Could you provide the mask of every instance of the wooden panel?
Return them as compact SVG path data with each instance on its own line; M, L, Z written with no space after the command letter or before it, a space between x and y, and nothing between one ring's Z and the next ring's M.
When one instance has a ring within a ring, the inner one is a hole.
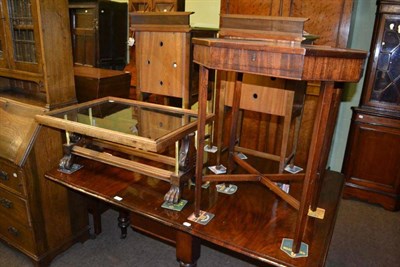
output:
M351 59L341 58L319 57L306 57L304 64L303 79L307 80L322 81L335 81L358 82L361 77L365 59Z
M245 14L254 15L277 16L289 16L290 12L290 6L291 0L255 0L251 1L245 0L221 0L221 14Z
M73 67L70 27L68 13L68 5L67 1L63 1L41 0L39 5L41 8L40 12L41 26L41 31L53 34L42 34L43 44L42 50L43 56L47 66L44 70L44 74L46 78L46 83L48 107L51 109L61 105L75 103L76 101L76 97L74 88ZM52 51L46 54L45 51Z
M272 17L250 15L231 15L227 14L221 16L219 36L222 37L233 37L267 39L289 40L301 42L302 41L304 22L308 19L304 18Z
M377 116L360 111L356 111L353 115L352 127L349 137L349 144L347 148L344 162L343 171L346 175L346 181L345 196L359 198L372 203L377 203L390 210L395 210L400 209L400 166L397 161L400 157L400 121L395 119Z
M76 93L78 102L83 102L103 97L110 96L125 98L129 98L130 84L131 74L128 72L115 70L103 69L89 67L79 66L75 66L74 69L76 89Z
M152 32L140 32L135 36L137 37L138 61L138 83L141 92L147 92L162 95L182 98L187 94L186 71L188 66L187 57L187 53L189 49L189 34L184 33Z
M292 16L306 17L310 19L305 25L305 31L320 36L315 42L315 44L332 46L335 47L346 47L348 38L351 16L353 5L353 0L328 0L321 2L322 1L306 0L293 0Z
M247 110L281 116L284 116L287 108L288 98L291 95L290 99L293 99L294 92L289 90L281 90L276 88L285 88L285 80L281 79L275 79L270 77L253 75L244 75L240 103L240 108ZM225 81L229 84L226 87L225 105L232 106L233 90L234 83L231 81Z
M322 45L327 45L335 47L346 47L349 33L351 16L353 5L353 0L328 0L324 1L306 0L255 0L251 1L243 0L221 0L221 14L245 14L254 15L277 16L288 16L309 18L309 21L305 23L305 31L314 35L318 35L319 39L314 43Z
M44 114L44 109L19 103L13 101L0 98L0 121L1 129L0 136L1 134L0 143L0 156L13 162L18 165L22 165L23 160L26 156L27 150L38 126L34 119L35 114Z

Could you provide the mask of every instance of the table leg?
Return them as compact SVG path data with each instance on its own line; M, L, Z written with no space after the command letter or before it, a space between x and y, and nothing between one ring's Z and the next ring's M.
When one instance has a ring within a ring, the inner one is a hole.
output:
M318 102L316 118L314 123L313 134L311 142L304 183L301 197L300 206L294 237L292 251L297 254L301 245L301 241L306 228L308 210L311 204L316 207L316 203L311 203L317 200L319 185L325 172L330 146L330 141L332 137L335 121L338 109L338 99L340 98L340 94L339 90L334 88L334 82L322 82L320 94Z
M218 80L217 87L215 93L215 104L214 109L215 119L213 133L213 143L218 147L218 151L216 153L216 158L215 163L218 167L221 163L221 155L223 146L222 142L224 119L224 106L225 102L226 82L222 82L228 79L228 71L221 71L217 73L221 76L217 78Z
M243 77L243 73L237 73L237 77L235 81L232 106L232 115L230 131L229 140L229 145L228 166L228 174L232 173L233 169L234 169L234 162L233 157L234 149L236 142L237 131L239 115L240 102L241 94L242 83Z
M342 92L342 89L338 88L331 88L332 92L331 103L326 103L329 104L329 111L328 118L326 122L325 135L324 133L325 138L322 147L323 151L322 152L323 158L322 156L319 163L319 168L320 177L325 177L325 173L329 156L329 154L332 142L332 139L336 123L339 109ZM317 209L322 183L322 178L316 180L313 192L313 198L311 199L310 208L313 212Z
M201 244L200 239L185 232L177 231L176 242L176 256L180 266L185 267L192 267L197 266L197 261L200 256Z
M121 239L125 239L127 235L127 230L130 225L130 219L129 212L124 210L120 210L119 212L118 221L118 226L119 226L121 230L121 234L120 237Z
M197 134L197 150L196 169L195 178L196 176L195 197L195 210L194 212L196 217L200 216L201 191L202 181L203 159L204 155L205 137L205 130L207 110L207 99L208 83L209 69L201 65L200 66L199 72L200 78L199 84L198 107Z

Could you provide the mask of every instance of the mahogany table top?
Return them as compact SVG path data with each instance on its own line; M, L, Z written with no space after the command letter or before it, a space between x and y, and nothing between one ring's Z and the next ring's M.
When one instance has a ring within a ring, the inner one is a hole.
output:
M93 196L168 226L261 261L279 266L320 266L324 263L332 234L343 183L343 178L339 173L329 172L324 180L319 206L327 211L323 220L310 217L304 241L309 245L309 257L293 259L280 250L282 238L289 238L293 236L297 215L295 210L266 188L258 183L245 182L237 183L238 189L236 193L232 195L218 193L212 183L208 189L202 189L202 198L201 209L206 210L216 216L206 225L191 223L190 227L182 225L194 211L194 187L184 189L183 198L188 202L181 212L161 208L164 196L170 187L169 183L94 161L85 159L79 159L80 163L84 165L82 169L72 174L65 174L54 169L47 173L46 177L73 189ZM299 191L293 184L293 191ZM116 196L122 198L119 202Z

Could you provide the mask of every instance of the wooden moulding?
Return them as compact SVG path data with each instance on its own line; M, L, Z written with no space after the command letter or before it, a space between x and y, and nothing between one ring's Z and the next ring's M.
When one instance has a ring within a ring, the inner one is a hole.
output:
M287 40L295 41L299 42L303 40L303 34L304 22L308 20L307 18L286 17L268 16L244 15L239 15L221 15L221 28L219 33L221 37L233 37L249 39L264 39Z
M133 31L168 31L189 32L191 28L190 27L190 16L194 12L130 12L130 21L131 27L129 28Z

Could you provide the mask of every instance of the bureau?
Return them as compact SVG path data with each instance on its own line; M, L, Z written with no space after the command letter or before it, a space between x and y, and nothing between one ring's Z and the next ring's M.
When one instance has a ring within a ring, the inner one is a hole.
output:
M77 241L84 241L88 236L88 218L82 196L76 193L71 192L53 182L44 179L44 174L50 166L57 166L57 162L63 150L52 142L62 141L60 134L52 129L38 126L33 117L34 115L43 113L44 109L0 97L0 124L2 129L0 136L0 238L10 245L19 250L31 258L36 266L47 266L56 255Z
M2 19L0 23L0 169L0 239L31 258L35 266L47 266L56 255L65 250L75 242L85 240L88 236L88 219L85 202L78 194L74 194L57 185L44 179L44 174L49 168L56 167L62 149L53 145L61 140L61 136L49 128L41 127L34 121L34 115L74 103L76 99L73 72L72 52L68 19L68 1L30 0L5 0L1 2L0 14Z

